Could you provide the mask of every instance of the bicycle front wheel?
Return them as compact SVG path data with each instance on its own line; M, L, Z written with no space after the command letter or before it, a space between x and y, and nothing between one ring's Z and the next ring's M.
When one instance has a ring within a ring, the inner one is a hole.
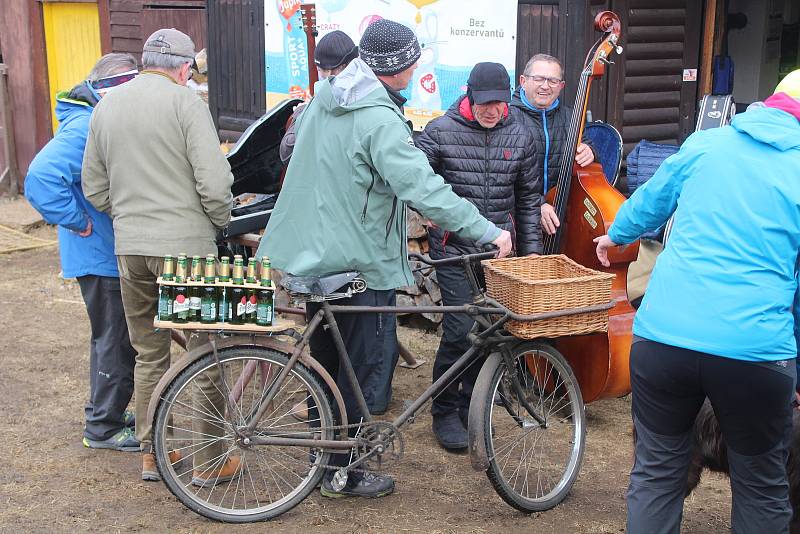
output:
M558 351L546 344L528 342L520 345L511 352L514 369L508 369L502 357L486 361L494 368L484 369L489 376L488 389L483 398L485 405L483 434L489 461L487 476L500 496L510 505L524 512L533 512L547 510L559 504L566 496L577 478L582 462L585 440L585 411L577 380L565 359ZM514 388L512 375L516 375L520 388ZM524 404L541 420L533 417Z
M273 518L296 506L314 489L322 477L330 454L315 447L248 445L237 440L235 430L245 428L263 406L266 393L289 361L285 354L263 348L235 348L219 352L222 373L212 353L203 357L183 371L166 389L157 409L153 441L159 472L170 491L188 508L211 519L228 522L250 522ZM269 403L252 436L294 437L299 436L321 439L333 439L333 420L329 399L314 374L298 362L291 370Z

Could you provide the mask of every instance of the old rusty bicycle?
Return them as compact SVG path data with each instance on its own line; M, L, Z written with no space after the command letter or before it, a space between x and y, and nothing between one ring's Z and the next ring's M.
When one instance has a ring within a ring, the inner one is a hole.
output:
M293 297L322 306L300 334L293 325L278 324L267 334L208 331L208 343L190 352L172 366L156 388L148 412L154 423L153 444L159 471L169 490L188 508L211 519L227 522L248 522L272 519L296 506L317 487L327 469L334 470L333 485L344 485L349 473L360 470L382 470L403 457L404 441L402 430L428 401L471 365L482 365L472 396L468 420L471 463L476 470L485 471L495 490L508 504L524 512L546 511L563 500L576 480L582 463L586 430L584 404L578 383L566 359L545 340L521 340L503 329L508 320L531 321L610 309L614 303L519 316L484 293L472 266L494 256L494 251L438 260L412 254L415 260L434 266L461 263L472 288L474 303L462 306L382 307L335 305L335 300L361 290L362 284L356 273L307 278L285 277L284 286L295 289ZM393 421L376 420L371 416L352 369L334 313L466 313L475 319L470 347L443 376L425 390ZM340 360L364 418L349 422L337 383L307 351L311 334L322 326L329 330L337 347ZM349 454L348 466L331 465L332 453ZM239 467L221 477L222 467L233 458Z

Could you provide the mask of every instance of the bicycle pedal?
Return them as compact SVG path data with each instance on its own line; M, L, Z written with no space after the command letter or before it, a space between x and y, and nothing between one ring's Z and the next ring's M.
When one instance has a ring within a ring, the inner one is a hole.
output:
M338 492L342 490L346 486L348 478L348 473L345 469L340 469L335 472L331 480L331 486L333 490Z

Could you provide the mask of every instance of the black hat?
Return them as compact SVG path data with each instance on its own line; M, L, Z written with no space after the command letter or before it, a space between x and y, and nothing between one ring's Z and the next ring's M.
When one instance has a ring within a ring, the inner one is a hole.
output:
M509 103L511 99L510 78L504 66L498 63L488 62L483 62L475 65L470 74L467 83L468 91L474 104L484 104L490 102L497 101Z
M320 68L330 70L347 63L358 56L358 48L350 37L345 33L339 30L335 30L322 37L316 45L314 56L314 63Z
M419 58L421 54L421 48L413 30L399 23L386 19L380 19L369 24L361 38L359 49L361 59L372 69L375 74L389 76L400 72L412 66Z

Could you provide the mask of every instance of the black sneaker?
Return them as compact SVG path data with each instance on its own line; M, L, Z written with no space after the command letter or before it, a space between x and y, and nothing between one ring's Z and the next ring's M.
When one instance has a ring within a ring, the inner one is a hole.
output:
M338 498L354 496L373 498L383 497L392 493L394 489L394 480L390 477L386 475L379 475L369 472L350 472L345 487L338 491L334 490L331 483L335 471L326 473L320 488L321 495L330 498Z
M468 436L467 431L459 416L458 411L445 414L433 416L432 429L437 440L442 447L448 450L458 450L465 449L468 445Z

